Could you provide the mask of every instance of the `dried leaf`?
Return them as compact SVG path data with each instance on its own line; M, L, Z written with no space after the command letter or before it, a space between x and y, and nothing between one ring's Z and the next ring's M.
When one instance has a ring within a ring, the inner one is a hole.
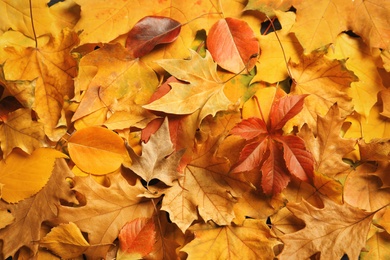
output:
M68 149L71 158L79 168L88 173L99 175L107 174L118 169L127 157L127 152L123 140L114 132L105 128L99 127L88 127L78 131L69 138L68 143Z
M318 252L321 252L321 257L328 259L339 259L346 253L350 259L357 259L361 251L365 244L367 234L374 214L370 212L366 212L345 203L342 205L337 204L328 199L324 198L324 208L320 209L313 206L304 200L300 203L289 203L287 208L296 216L304 221L306 225L304 229L298 231L290 234L284 235L281 238L285 245L283 250L279 257L281 259L304 258L308 258ZM348 243L348 247L344 246Z
M90 245L85 239L80 230L74 223L71 222L67 224L60 224L59 226L52 228L50 232L44 237L40 241L39 245L48 249L57 255L64 259L74 258L82 254Z
M259 44L252 30L245 21L233 18L225 18L220 20L211 27L207 39L207 47L215 61L223 68L234 73L239 74L243 69L247 69L248 72L255 66L257 57L259 53Z
M148 16L143 18L135 24L128 34L126 42L126 48L130 51L132 58L138 58L143 56L147 54L157 45L165 43L170 43L176 40L180 32L182 25L177 21L167 17L155 16Z
M9 203L15 203L28 198L39 192L47 183L52 173L56 158L66 158L66 155L56 150L47 148L39 148L29 155L15 149L5 160L0 161L0 183L4 185L1 190L2 199Z

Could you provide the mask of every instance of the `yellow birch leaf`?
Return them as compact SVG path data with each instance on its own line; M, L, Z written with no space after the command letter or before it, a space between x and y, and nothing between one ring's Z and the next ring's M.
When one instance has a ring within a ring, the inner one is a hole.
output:
M12 151L12 149L17 147L21 149L26 153L30 154L37 148L46 146L44 128L42 123L31 120L31 110L22 108L10 113L0 126L0 137L1 149L3 152L3 158L7 157Z
M60 224L59 226L52 228L50 232L44 237L40 240L39 245L48 249L57 255L64 259L74 258L82 254L90 245L85 239L77 225L72 222L65 224Z
M351 87L348 91L348 95L352 98L352 102L355 111L367 118L368 118L371 109L377 101L377 95L379 91L384 90L382 79L378 71L376 63L377 58L373 56L370 48L362 42L361 38L355 38L351 37L346 34L340 34L337 38L334 44L329 47L327 55L330 58L341 60L345 60L345 65L347 69L351 71L357 76L359 80L351 83Z
M65 125L63 111L64 98L72 98L74 93L73 84L73 79L76 75L76 62L71 56L70 51L78 42L77 34L65 28L57 37L50 37L48 43L42 46L21 48L13 46L4 47L3 51L8 57L3 67L5 79L10 81L21 80L32 80L36 79L35 96L35 103L33 108L38 115L39 119L44 125L46 135L53 141L58 140L62 137L66 129L57 128Z
M68 148L70 156L73 161L79 168L85 172L97 175L102 175L110 173L118 169L124 160L128 155L123 140L117 134L112 131L102 127L87 127L78 131L71 136L68 141Z
M32 196L42 189L50 178L56 158L66 158L66 155L56 150L47 148L37 148L30 156L20 151L15 150L4 160L0 161L0 183L4 184L2 191L2 199L9 203L16 203Z
M366 243L365 249L360 255L359 259L366 260L378 259L385 260L389 260L390 258L390 237L389 233L380 228L376 228L375 227L376 231L373 235L369 237Z
M192 229L196 238L182 248L182 251L186 252L189 260L194 259L272 259L275 257L273 247L279 244L280 242L273 238L268 227L263 220L247 219L242 226L230 226L216 227L206 224L201 225L197 224L190 228Z
M251 82L264 81L272 83L282 81L288 77L288 74L286 61L298 62L303 50L295 36L296 35L290 33L291 26L295 23L295 14L292 12L287 12L275 11L276 14L283 28L277 31L278 38L274 31L266 35L260 35L259 38L261 49L261 53L257 67L258 72ZM280 45L282 43L283 50Z

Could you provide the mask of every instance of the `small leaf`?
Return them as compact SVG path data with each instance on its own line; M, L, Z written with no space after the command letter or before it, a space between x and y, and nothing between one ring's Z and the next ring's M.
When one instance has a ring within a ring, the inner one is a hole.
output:
M255 66L256 62L255 58L259 52L259 44L252 30L245 21L233 18L226 18L220 20L211 27L207 39L207 47L216 62L223 68L234 73L240 73L245 68L249 71Z
M150 218L137 218L132 221L127 223L121 230L119 234L119 249L117 255L117 259L139 259L149 254L153 249L154 245L156 242L156 233L154 220Z
M91 245L86 241L77 225L71 222L67 224L61 224L58 226L53 228L40 242L40 246L44 247L50 250L54 253L59 256L63 259L75 258L80 255Z
M173 19L167 17L155 16L147 16L138 21L128 34L126 42L126 47L130 52L133 58L138 58L143 56L147 54L152 51L155 46L159 44L168 43L175 41L179 34L182 26L179 22Z
M68 143L68 148L70 156L74 163L81 169L86 172L98 175L103 174L107 174L116 170L120 167L127 155L127 152L123 141L117 134L112 131L102 127L88 127L78 131L69 138Z
M0 183L5 185L2 188L2 199L9 203L15 203L30 197L37 193L45 186L51 175L55 162L55 158L66 158L66 155L54 149L43 148L39 148L29 155L15 149L5 160L0 161Z

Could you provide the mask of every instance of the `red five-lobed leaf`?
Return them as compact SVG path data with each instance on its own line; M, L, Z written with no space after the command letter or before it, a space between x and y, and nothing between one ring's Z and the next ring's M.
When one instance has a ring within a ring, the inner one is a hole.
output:
M290 180L290 174L303 181L309 181L313 178L314 160L312 154L306 150L304 141L300 138L294 135L283 135L282 129L285 124L302 110L306 95L290 95L274 100L270 111L269 122L264 122L263 119L254 117L243 120L231 130L232 134L241 136L248 141L242 150L237 164L233 166L231 172L235 173L248 171L260 167L262 174L262 180L261 187L266 194L276 194L281 192L287 185Z
M176 39L180 33L182 24L177 21L167 17L157 16L146 16L137 22L133 28L129 31L126 43L126 47L130 52L134 59L135 58L141 57L149 53L157 45L165 43L170 43L176 40Z
M207 47L215 61L223 68L234 73L240 73L245 68L249 71L256 65L256 58L259 52L259 44L254 33L248 24L244 21L232 18L226 18L220 20L211 27L207 39Z

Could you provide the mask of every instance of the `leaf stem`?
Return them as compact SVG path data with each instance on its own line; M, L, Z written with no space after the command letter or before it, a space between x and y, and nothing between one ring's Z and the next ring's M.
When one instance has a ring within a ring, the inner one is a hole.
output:
M32 0L29 0L30 17L31 21L32 29L34 37L35 43L35 48L38 48L37 36L36 35L35 29L33 16L32 5Z

